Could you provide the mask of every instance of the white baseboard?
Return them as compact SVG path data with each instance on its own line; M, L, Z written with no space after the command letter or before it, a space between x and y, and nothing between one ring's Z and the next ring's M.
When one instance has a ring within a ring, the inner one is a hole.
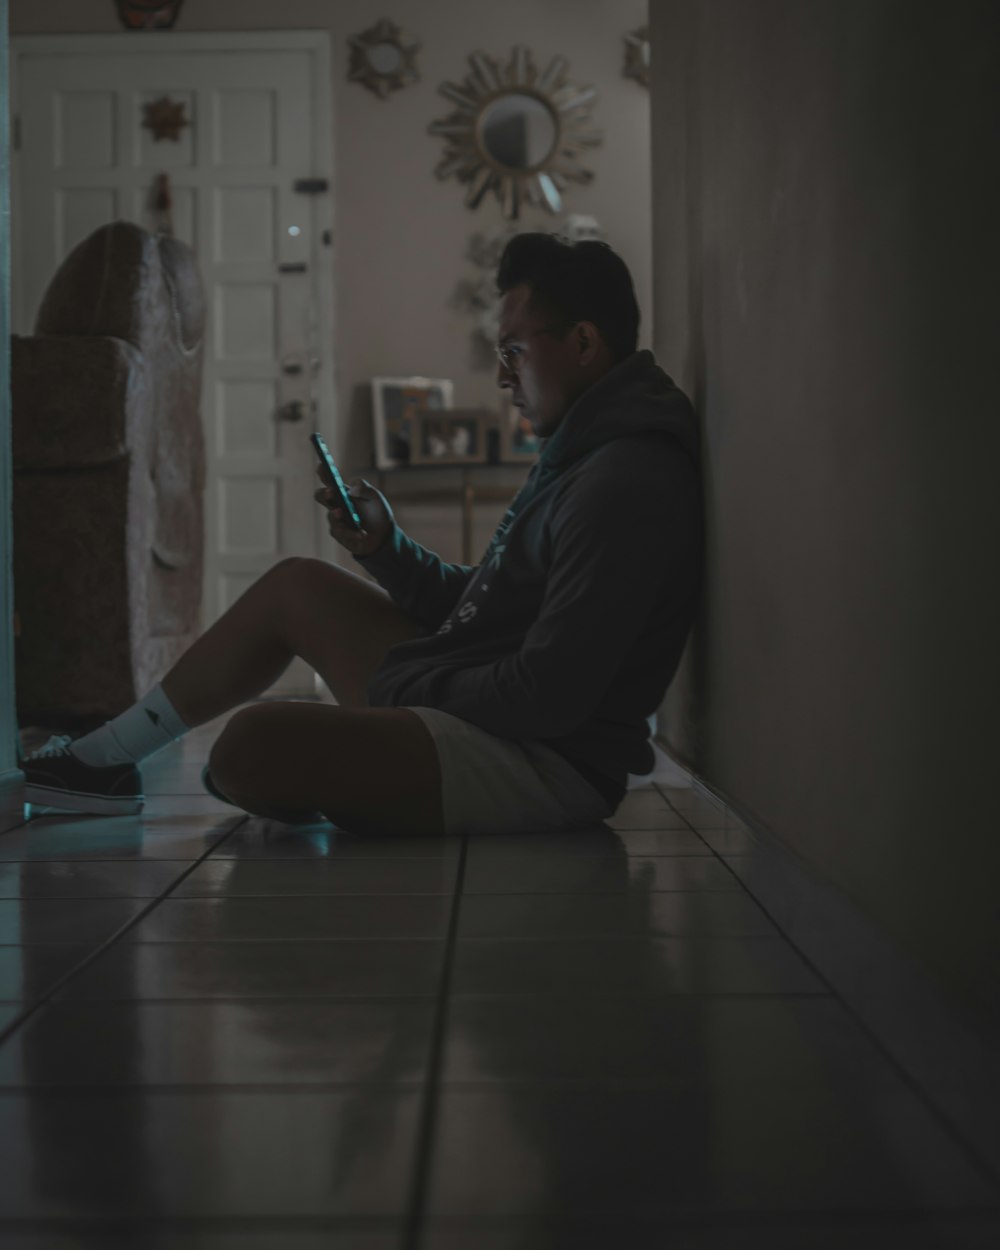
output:
M688 779L690 788L683 792L657 782L665 797L690 811L691 823L871 1034L982 1164L1000 1180L1000 1027L978 1018L949 997L923 970L846 897L793 856L771 831L735 807L701 778L675 762L674 767Z
M24 780L23 775L18 769L0 773L0 834L25 822L26 811L23 795Z

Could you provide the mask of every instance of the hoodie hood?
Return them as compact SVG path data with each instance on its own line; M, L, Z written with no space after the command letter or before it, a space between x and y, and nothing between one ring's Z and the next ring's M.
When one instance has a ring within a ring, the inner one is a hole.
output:
M696 415L688 399L657 364L650 350L642 350L621 361L576 400L552 436L546 442L538 465L545 477L548 470L561 469L603 444L624 436L640 433L664 433L674 438L698 467L700 460L699 428Z

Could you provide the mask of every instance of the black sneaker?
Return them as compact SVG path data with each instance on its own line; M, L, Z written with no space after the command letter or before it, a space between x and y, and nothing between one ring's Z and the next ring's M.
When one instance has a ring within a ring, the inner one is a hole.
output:
M139 770L131 763L99 767L87 765L69 750L70 736L53 736L45 745L22 761L20 766L25 778L24 800L34 805L92 814L117 815L138 813L145 804Z

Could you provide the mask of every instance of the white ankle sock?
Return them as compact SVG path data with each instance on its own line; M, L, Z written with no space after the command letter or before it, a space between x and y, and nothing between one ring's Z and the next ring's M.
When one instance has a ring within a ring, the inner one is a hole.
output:
M100 767L132 762L137 763L183 736L189 728L180 718L159 684L142 699L124 712L99 728L73 742L70 747L71 753L88 765Z

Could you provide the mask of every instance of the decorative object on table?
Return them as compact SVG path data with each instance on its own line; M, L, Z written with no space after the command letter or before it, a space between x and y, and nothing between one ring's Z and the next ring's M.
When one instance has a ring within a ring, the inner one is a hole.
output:
M174 26L184 0L115 0L120 21L127 30L154 30L169 29Z
M414 428L417 417L425 412L435 413L453 408L453 382L448 379L433 379L416 376L403 378L377 377L372 380L375 459L376 467L382 469L395 468L410 464L414 437Z
M468 312L473 318L474 367L488 369L497 367L494 349L499 334L499 303L496 286L496 275L501 255L506 245L522 229L518 225L508 224L485 231L477 231L470 236L464 256L476 270L472 277L462 279L457 283L448 304L457 310ZM582 214L569 214L553 233L573 242L591 239L602 240L606 237L596 218Z
M401 89L420 80L415 57L421 45L392 22L381 18L370 28L349 38L350 52L348 79L363 84L383 100L391 91Z
M589 183L594 177L578 160L584 149L602 143L601 132L591 129L590 111L598 93L595 87L576 87L566 79L567 58L555 56L541 74L536 70L530 51L517 45L506 67L479 50L469 55L472 70L460 85L446 81L438 90L457 107L452 114L431 124L429 132L442 136L448 146L434 173L441 179L454 175L468 187L464 203L471 209L477 208L489 191L495 193L507 220L517 220L526 204L556 213L562 210L562 194L569 182Z
M410 464L481 464L487 462L487 430L493 414L481 409L453 409L443 412L422 411L415 419Z
M171 101L166 95L153 101L148 102L143 105L144 118L142 126L152 132L154 142L169 140L175 142L179 141L181 130L191 125L191 121L184 116L185 103Z
M529 463L534 461L542 450L542 441L532 430L530 423L521 410L511 404L509 392L505 391L501 411L500 440L500 462L505 463Z
M573 243L585 241L606 241L606 234L595 217L584 214L568 214L559 232L562 237Z
M623 68L623 76L632 78L643 86L648 88L650 83L650 69L651 49L648 26L643 26L623 36L625 47L625 60Z

